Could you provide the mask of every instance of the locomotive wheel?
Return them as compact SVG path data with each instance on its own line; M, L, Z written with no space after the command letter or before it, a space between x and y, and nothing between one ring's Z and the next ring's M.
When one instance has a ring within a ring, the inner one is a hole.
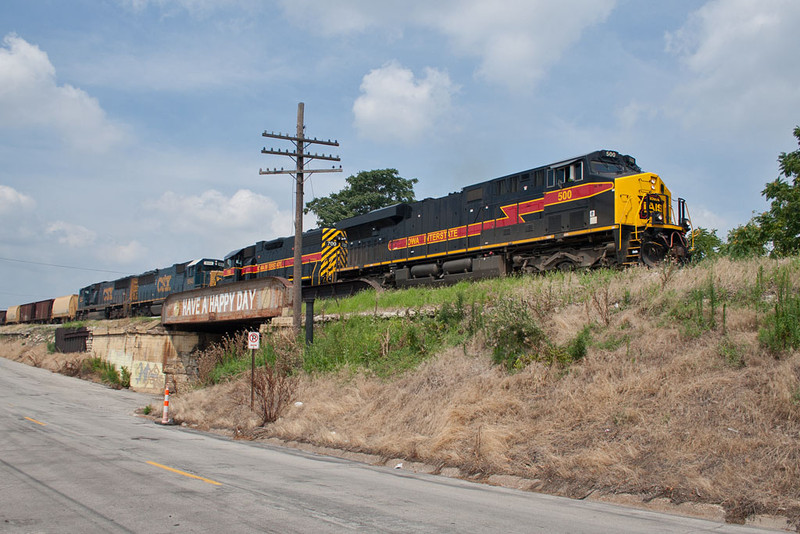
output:
M641 257L644 264L650 267L656 267L665 257L667 253L667 248L655 241L647 241L641 244Z
M576 264L571 261L567 260L557 264L556 269L559 271L564 272L568 272L576 270Z

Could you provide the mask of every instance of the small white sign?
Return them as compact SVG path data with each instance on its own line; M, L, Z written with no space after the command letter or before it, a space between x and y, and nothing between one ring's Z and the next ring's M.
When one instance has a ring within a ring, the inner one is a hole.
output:
M248 332L248 349L259 349L260 345L260 332Z

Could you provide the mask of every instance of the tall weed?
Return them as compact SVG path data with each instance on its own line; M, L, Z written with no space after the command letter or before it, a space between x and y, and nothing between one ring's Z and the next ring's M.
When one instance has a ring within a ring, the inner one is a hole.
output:
M83 360L80 371L77 374L81 376L94 376L102 382L116 389L129 388L131 375L127 367L122 367L118 371L113 364L98 357Z
M245 366L249 363L249 353L247 349L247 332L241 331L223 337L221 341L213 344L198 354L198 370L200 382L207 385L218 383L228 378L235 376L244 370Z
M765 325L759 332L759 342L776 356L787 350L800 348L800 296L794 294L788 269L781 269L777 274L777 293L773 312L765 318Z

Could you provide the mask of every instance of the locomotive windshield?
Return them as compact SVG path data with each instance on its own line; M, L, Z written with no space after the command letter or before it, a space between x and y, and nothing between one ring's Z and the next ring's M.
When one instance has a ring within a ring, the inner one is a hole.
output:
M599 161L591 161L591 169L593 174L605 177L613 177L620 176L624 174L629 174L631 173L626 166L620 163L615 163Z
M641 169L636 163L634 158L626 155L622 155L615 151L607 151L595 152L589 156L591 174L603 177L612 178L640 173Z

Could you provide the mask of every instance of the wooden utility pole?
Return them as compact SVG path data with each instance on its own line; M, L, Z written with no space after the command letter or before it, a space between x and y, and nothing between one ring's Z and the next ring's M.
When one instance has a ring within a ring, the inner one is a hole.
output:
M289 174L293 176L296 182L295 203L295 230L293 268L293 327L295 335L299 335L301 327L302 297L302 222L304 203L304 178L314 173L329 172L342 172L341 166L328 169L306 169L305 164L309 160L341 161L338 156L306 153L306 148L313 144L332 146L339 146L338 141L311 139L305 137L304 126L304 102L298 103L296 136L264 131L262 136L270 138L290 141L294 146L294 150L279 150L263 148L261 152L267 154L287 156L295 160L296 164L295 169L259 169L259 175L278 174Z

